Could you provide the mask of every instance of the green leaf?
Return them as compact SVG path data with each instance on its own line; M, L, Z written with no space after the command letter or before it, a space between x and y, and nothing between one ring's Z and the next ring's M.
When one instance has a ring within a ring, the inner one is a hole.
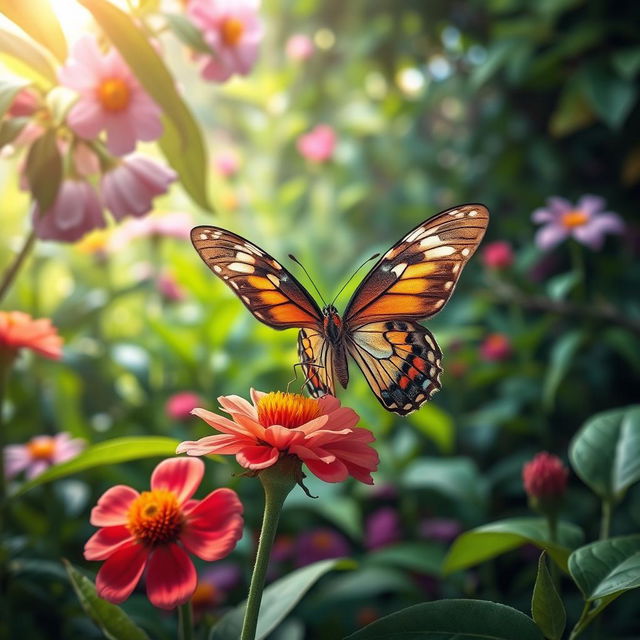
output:
M379 565L393 566L412 571L434 576L440 576L444 557L444 550L442 545L436 543L418 542L408 542L386 547L370 553L367 558L368 562Z
M612 71L608 65L603 62L589 65L581 76L585 94L597 114L613 129L617 129L622 125L636 101L637 91L633 81L622 78Z
M200 30L189 20L185 16L181 14L166 13L164 16L173 32L182 42L196 51L210 55L214 55L212 51L205 41Z
M415 605L394 613L378 620L349 636L344 640L543 640L542 635L532 620L522 612L502 604L480 600L451 599Z
M256 640L261 640L274 630L298 603L305 594L323 575L334 569L353 568L353 563L339 559L332 559L315 563L297 570L278 580L264 590L257 627ZM209 640L237 640L240 636L246 601L229 612L212 628Z
M566 623L566 612L562 601L556 589L546 564L546 554L544 551L539 558L537 575L534 587L531 606L533 619L546 638L550 640L561 640Z
M0 148L12 142L20 133L29 122L30 118L26 117L21 117L17 118L13 118L1 121L0 124Z
M570 369L572 362L582 343L584 337L582 330L576 330L567 333L557 340L552 349L543 388L543 403L546 409L552 409L560 385Z
M612 56L612 62L614 67L619 74L626 79L632 79L640 70L640 47L633 47L619 51Z
M135 24L130 16L106 0L80 0L81 4L89 10L128 64L144 88L161 108L166 116L163 120L165 131L159 142L161 148L171 166L176 170L185 189L197 204L208 210L212 210L206 192L206 184L207 154L200 130L190 110L177 92L174 80L170 74L162 59Z
M62 179L63 168L62 159L58 148L56 130L50 129L37 139L30 148L26 160L25 171L30 190L40 209L40 215L46 213L53 204L57 196Z
M596 415L586 422L574 438L569 449L569 455L572 466L577 475L602 499L617 501L623 497L628 487L640 479L640 404L621 409L617 409Z
M57 84L57 78L55 70L48 58L39 46L23 37L5 29L0 29L0 53L4 54L26 66L26 68L36 73L36 78L47 87Z
M526 544L532 544L547 551L562 570L568 572L567 561L572 550L582 543L583 537L582 531L574 525L567 523L558 523L558 543L550 542L547 520L543 518L514 518L499 521L482 526L465 533L457 538L445 559L443 570L445 574L468 568Z
M0 11L16 24L35 40L51 52L61 63L67 59L67 45L65 37L57 18L51 7L49 0L29 0L28 2L11 0L0 0Z
M84 576L68 562L63 560L71 583L85 612L97 625L109 640L149 640L147 634L128 617L121 608L104 600L98 596L93 582Z
M617 597L626 591L640 587L640 535L632 535L599 541L580 548L573 552L569 559L569 570L571 575L583 594L586 600L590 601L611 596Z
M435 442L442 453L450 453L453 451L455 439L455 427L452 417L447 413L435 405L425 404L420 411L412 413L408 417L409 422L428 438Z
M115 464L150 457L156 457L173 456L179 441L171 438L159 436L151 436L147 437L122 437L103 442L89 447L76 457L68 461L54 466L32 480L28 481L19 488L15 495L20 495L39 485L90 469L101 466Z
M11 105L16 95L21 89L29 85L28 81L21 79L5 79L0 81L0 119L3 117Z

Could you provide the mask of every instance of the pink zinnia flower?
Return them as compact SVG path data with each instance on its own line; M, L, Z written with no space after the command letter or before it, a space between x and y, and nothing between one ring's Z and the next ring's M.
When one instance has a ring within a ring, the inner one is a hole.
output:
M34 437L27 443L23 445L9 445L4 449L5 467L5 475L10 479L24 470L27 479L31 479L39 475L51 466L74 458L87 446L83 439L72 439L69 433L63 432L53 436L43 435Z
M569 472L563 463L561 459L547 452L541 452L535 456L532 460L524 465L522 475L526 493L531 497L539 499L558 498L562 497L565 491Z
M308 133L299 137L297 143L297 147L300 154L308 160L315 163L320 163L328 161L332 157L336 143L336 135L332 127L321 123Z
M81 96L71 109L67 117L68 124L79 136L89 139L95 139L102 131L106 131L108 150L115 155L123 155L133 151L137 140L152 141L160 137L163 129L160 119L161 110L143 89L116 49L112 48L103 55L94 37L87 35L81 37L73 44L70 57L58 74L61 84L78 92Z
M172 609L188 601L196 590L197 576L189 552L208 562L219 560L231 552L242 535L242 505L234 491L224 488L213 491L201 500L191 499L203 479L204 464L200 459L174 458L159 463L151 476L151 490L140 493L129 486L118 485L106 491L91 512L91 524L100 528L86 543L84 553L86 560L105 561L96 578L96 586L99 596L113 603L120 603L128 598L136 586L146 568L146 588L149 599L154 606L164 609Z
M178 393L169 397L165 406L166 415L170 418L176 420L184 420L190 417L192 411L202 404L202 400L200 396L194 392L187 391Z
M480 355L483 360L491 362L496 362L503 361L509 358L512 352L511 344L507 336L501 333L494 333L487 336L486 338L480 346Z
M235 454L239 464L247 469L260 470L273 466L284 455L294 456L304 463L314 475L327 482L341 482L351 476L366 484L374 484L370 473L378 468L378 454L370 445L375 439L370 431L355 426L360 417L352 409L341 407L338 399L328 395L316 400L296 394L278 392L264 393L251 389L252 404L238 396L223 396L218 399L223 410L231 415L231 420L200 408L192 412L224 435L209 436L196 441L182 442L176 452L192 455Z
M291 60L298 61L304 61L310 58L314 52L314 47L313 42L310 37L304 34L294 34L287 40L285 48L286 54Z
M55 202L49 210L42 214L38 206L34 207L33 218L33 223L36 234L40 239L64 242L75 242L87 233L97 228L104 228L106 224L103 215L101 203L96 192L90 183L83 180L67 179L60 186Z
M503 241L497 241L487 244L484 248L481 255L482 261L487 268L499 270L511 267L514 261L514 254L510 243Z
M176 180L177 175L173 170L144 155L133 154L126 157L112 169L104 174L101 182L103 199L106 206L118 221L129 214L138 217L143 216L153 208L153 198L166 193L171 183Z
M305 566L322 560L347 556L350 554L350 547L348 542L345 537L336 531L328 528L320 528L303 533L296 538L295 549L296 560L295 564L299 567Z
M259 46L263 36L263 27L258 14L259 0L191 0L187 8L188 15L197 27L202 30L203 38L212 51L213 55L200 55L196 57L202 61L201 73L204 79L216 82L224 82L234 74L245 75L249 74L258 56Z
M547 207L540 208L534 211L532 215L533 221L543 225L537 232L535 240L540 249L547 250L553 247L570 236L592 249L596 250L601 249L606 233L620 234L626 228L620 216L611 212L605 212L605 202L603 198L592 195L584 195L575 206L561 197L552 197L547 200Z
M59 359L62 355L62 339L58 334L56 329L48 318L34 320L30 315L19 311L0 311L0 357L3 352L14 356L20 348L28 348L50 359Z

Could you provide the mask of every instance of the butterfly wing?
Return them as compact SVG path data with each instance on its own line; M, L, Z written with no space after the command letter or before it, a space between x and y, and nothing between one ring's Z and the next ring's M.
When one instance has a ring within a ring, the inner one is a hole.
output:
M257 319L271 327L279 330L296 327L322 328L322 317L319 307L294 276L266 252L240 236L223 229L211 226L198 226L191 230L191 240L197 252L210 269L234 292Z
M478 246L488 225L489 211L481 204L467 204L440 213L416 227L391 248L375 265L356 290L345 311L345 322L351 327L357 327L363 324L388 320L416 320L432 316L440 310L451 296L463 268Z
M365 324L347 334L347 350L363 372L372 390L385 409L403 415L410 413L416 410L440 388L439 376L442 370L440 364L442 354L433 336L428 330L417 323L406 321L391 320Z
M316 329L302 328L299 333L298 340L298 348L299 358L305 376L306 386L310 394L316 398L326 394L336 395L334 383L335 379L333 347L320 330Z

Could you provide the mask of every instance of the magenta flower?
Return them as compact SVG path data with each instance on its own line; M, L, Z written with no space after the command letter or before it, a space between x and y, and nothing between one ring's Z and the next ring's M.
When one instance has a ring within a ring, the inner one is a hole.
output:
M10 479L24 470L27 479L31 479L39 475L51 466L74 458L87 446L83 439L73 439L69 433L63 432L53 436L43 435L34 437L27 443L23 445L9 445L4 448L5 468L5 475Z
M508 268L514 263L514 253L511 244L505 241L497 241L487 244L482 251L481 257L483 264L490 269L500 270Z
M187 10L189 17L202 32L203 38L214 53L210 56L205 54L196 56L202 61L201 74L205 80L217 82L226 82L233 74L248 75L258 56L259 46L263 36L263 27L258 14L259 0L190 0Z
M345 537L333 529L325 528L320 528L300 534L296 539L296 566L301 567L323 560L350 555L350 546Z
M512 348L510 340L505 334L499 333L493 333L488 335L479 347L480 358L488 362L500 362L509 359L512 353Z
M67 122L76 134L87 139L95 139L102 131L106 131L108 150L115 155L123 155L133 151L137 140L152 141L160 137L163 129L160 119L161 110L143 89L116 49L112 48L103 55L94 37L86 35L80 38L73 44L70 57L58 74L61 84L78 92L81 96L67 115Z
M600 197L592 195L584 195L575 206L565 199L558 197L552 197L547 200L547 206L533 211L532 220L536 223L544 225L537 232L535 240L538 247L543 250L550 249L570 236L579 242L595 250L599 250L604 242L604 238L607 233L621 234L625 227L623 221L617 214L605 211L605 201Z
M314 163L320 163L328 161L332 157L336 143L336 134L332 127L321 123L308 133L299 137L297 143L297 148L300 154L308 160Z
M187 391L174 394L169 397L165 406L166 415L170 418L176 420L185 420L189 418L192 411L203 403L201 397L194 392Z
M55 201L51 208L43 213L37 205L34 209L33 216L33 223L36 234L40 239L64 242L74 242L90 231L106 226L102 211L101 203L95 190L89 183L83 180L67 179L62 182Z
M444 518L427 518L419 523L419 529L420 535L427 539L450 543L460 534L462 529L460 523L454 519Z
M314 47L313 42L310 37L304 34L294 34L286 41L285 49L287 57L295 61L305 61L313 55L314 51Z
M194 225L193 216L187 212L172 212L164 214L152 214L141 218L129 219L114 231L110 245L113 250L117 250L134 239L148 237L170 237L180 239L188 239L191 229Z
M170 184L176 179L177 175L173 170L158 163L149 157L138 154L133 154L126 157L114 168L104 174L101 184L104 203L118 221L129 214L138 217L143 216L152 209L154 198L167 192Z
M391 507L382 507L371 514L367 519L365 527L365 546L372 550L384 547L399 541L401 537L400 523L397 511Z
M156 280L156 285L157 289L164 299L170 302L180 302L185 300L187 296L185 292L176 279L170 272L166 272L159 275Z

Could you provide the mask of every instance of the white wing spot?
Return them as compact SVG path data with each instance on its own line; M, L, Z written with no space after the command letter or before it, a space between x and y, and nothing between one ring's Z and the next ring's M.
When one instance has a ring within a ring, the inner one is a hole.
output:
M455 214L455 218L460 219L458 218L462 218L466 215L465 214L464 212L460 212Z
M400 278L407 267L407 263L400 263L391 269L391 272L395 273L398 279L399 278Z
M434 305L435 308L438 309L442 307L444 303L444 299L439 299Z
M412 242L418 238L424 231L425 230L423 226L421 226L416 229L408 234L409 235L405 236L404 240L408 242Z
M446 245L438 247L426 250L424 253L425 258L430 259L448 256L454 254L457 250L452 246Z
M233 280L230 280L230 283L233 288L237 290L239 289L239 285Z
M277 269L280 270L282 269L282 267L279 263L274 260L271 265L272 266Z
M263 255L263 252L255 246L249 243L245 243L245 248L256 255L261 256Z
M430 370L430 374L429 374L432 379L435 378L436 374L436 369L435 367L431 367Z
M207 240L209 236L208 235L207 233L201 233L200 235L200 239L203 240Z
M451 289L454 283L452 282L454 281L447 281L444 285L445 290L447 290L447 291Z
M431 351L430 350L427 354L427 358L431 364L435 362L435 356L433 352Z
M271 274L267 274L267 278L277 289L280 285L280 280L275 275Z
M249 254L241 251L236 252L236 259L240 260L247 263L254 264L255 264L255 258Z
M264 316L259 312L255 311L253 312L256 317L261 320L264 320Z
M214 272L219 274L220 273L222 272L222 268L218 265L214 265L213 268Z
M404 410L409 410L411 409L413 405L412 406L409 402L409 404L405 404L403 407Z
M246 296L241 296L242 300L248 305L250 304L250 299Z
M478 211L476 210L472 210L468 212L468 215L471 217L476 217L478 215Z
M452 268L452 273L455 274L460 270L460 263L455 263Z
M465 248L461 250L462 255L466 257L467 256L469 255L470 251L470 249L469 248Z
M235 262L228 265L228 269L235 272L251 274L255 270L253 266L249 264L241 262Z
M426 248L432 247L436 246L442 242L438 235L430 235L420 241L420 246Z
M222 235L222 232L218 231L216 231L212 233L212 237L215 239L219 239Z
M454 209L449 212L449 215L454 216L458 213L458 210L456 209Z

